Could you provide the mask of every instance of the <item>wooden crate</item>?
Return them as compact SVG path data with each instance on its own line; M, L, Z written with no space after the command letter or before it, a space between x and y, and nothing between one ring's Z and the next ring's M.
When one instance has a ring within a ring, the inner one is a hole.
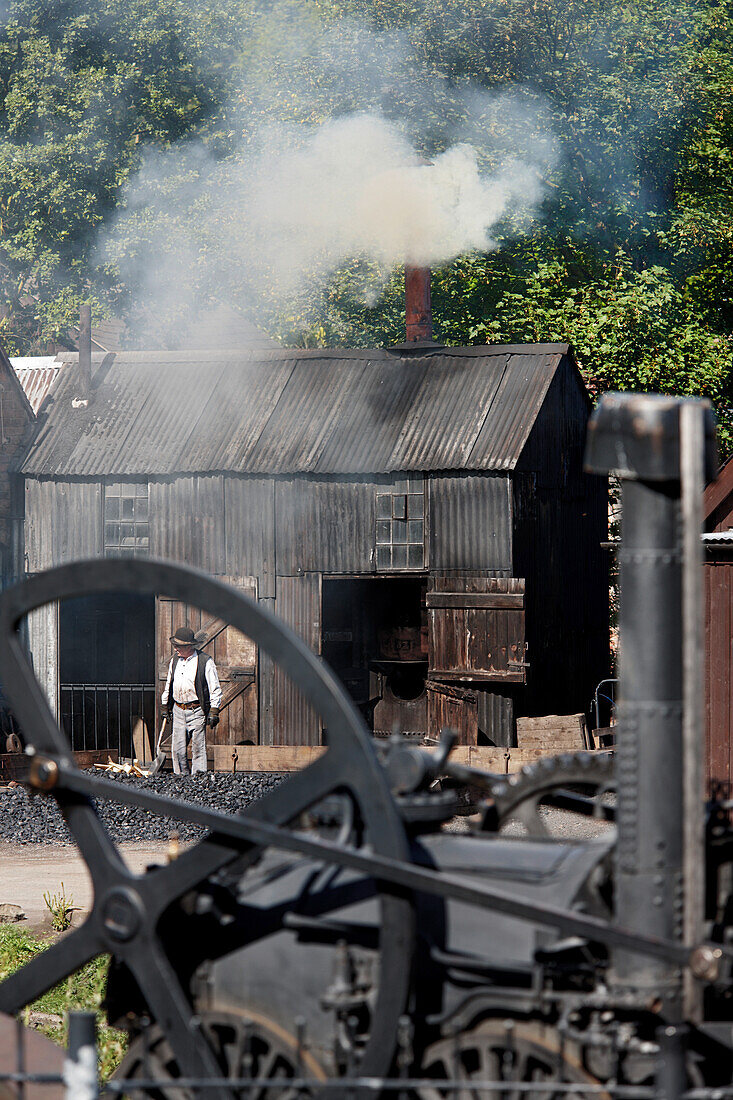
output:
M592 746L589 741L584 714L552 715L542 717L517 719L517 740L519 749L536 750L543 754L554 754L582 751Z

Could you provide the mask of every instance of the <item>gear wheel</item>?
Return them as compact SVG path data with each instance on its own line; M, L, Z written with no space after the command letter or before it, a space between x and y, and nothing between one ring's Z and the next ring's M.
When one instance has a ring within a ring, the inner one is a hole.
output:
M542 758L492 786L491 801L483 827L500 829L510 821L519 823L530 837L549 837L553 834L544 811L548 805L572 811L572 798L566 788L583 797L582 810L584 818L592 817L598 820L610 820L608 796L615 792L615 776L612 757L588 752L581 752ZM566 815L578 820L577 814ZM567 835L565 827L561 835Z

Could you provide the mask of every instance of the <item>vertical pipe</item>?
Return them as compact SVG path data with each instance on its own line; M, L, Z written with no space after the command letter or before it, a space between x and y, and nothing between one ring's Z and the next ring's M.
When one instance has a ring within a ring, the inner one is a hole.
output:
M699 402L687 401L680 408L680 455L683 529L683 747L683 927L684 940L688 943L699 943L703 937L703 900L705 892L705 839L703 761L700 749L705 723L704 700L703 557L701 539L703 516L702 502L705 483L705 431L704 408ZM702 988L687 969L683 985L684 1017L688 1022L700 1022L702 1018Z
M91 392L91 306L87 303L83 303L80 309L79 336L79 363L80 397L85 400L89 400Z
M699 598L699 524L695 519L703 472L714 467L712 414L707 403L693 402L699 412L682 413L686 402L656 395L610 394L604 397L590 423L585 467L596 473L616 472L622 481L622 548L620 556L620 697L617 713L618 838L615 856L614 908L617 922L630 930L682 941L685 932L699 932L701 889L686 909L686 898L699 882L704 855L701 843L699 781L703 739L700 721ZM629 993L674 1022L682 1015L683 976L677 967L623 949L613 952L611 980L617 990ZM685 620L683 625L683 557L688 558L684 587ZM685 644L683 626L694 631ZM690 977L684 981L686 994L692 987ZM681 447L681 428L684 423L685 445ZM681 501L684 478L686 501ZM688 808L693 822L685 821Z
M406 342L414 342L431 341L433 337L431 298L431 269L426 267L413 267L405 265L405 272Z
M682 643L681 620L682 577L679 481L624 481L622 489L622 549L620 555L621 606L619 620L621 697L617 712L618 838L615 873L615 905L617 921L631 930L671 939L681 940L682 796ZM678 1010L680 973L666 962L618 950L614 956L614 981L632 987L649 1000L659 997L674 1016Z
M63 1074L64 1078L66 1100L98 1100L99 1093L98 1088L97 1054L94 1012L70 1012L68 1019L68 1042Z

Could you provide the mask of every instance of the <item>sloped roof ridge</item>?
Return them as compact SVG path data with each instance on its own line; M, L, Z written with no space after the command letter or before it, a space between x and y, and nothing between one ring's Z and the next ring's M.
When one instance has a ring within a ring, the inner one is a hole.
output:
M466 349L443 347L401 355L384 349L273 349L241 353L236 350L119 352L97 387L88 408L74 410L70 399L77 371L72 361L60 374L44 428L39 432L23 466L25 473L53 477L122 476L161 476L223 472L268 475L354 475L392 471L456 469L491 471L513 470L568 344L478 345Z

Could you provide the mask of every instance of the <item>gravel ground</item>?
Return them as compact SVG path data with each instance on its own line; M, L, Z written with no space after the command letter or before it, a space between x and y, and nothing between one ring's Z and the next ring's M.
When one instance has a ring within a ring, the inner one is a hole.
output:
M146 780L124 776L104 776L122 785L132 786L183 802L196 804L225 813L235 813L280 783L283 777L271 774L239 774L207 772L199 776L178 777L167 772ZM73 842L53 799L39 794L30 795L21 787L0 789L0 839L18 844L69 844ZM105 799L98 802L99 813L115 843L142 841L150 842L167 840L172 831L177 831L181 841L196 840L206 832L201 827L153 814L146 810Z
M179 777L166 773L147 779L109 775L113 782L150 791L178 801L195 804L226 813L235 813L283 781L284 776L267 773L257 774L207 773L202 775ZM72 840L52 798L39 794L28 795L24 787L0 788L0 840L18 845L41 844L73 844ZM98 802L100 815L115 843L167 841L174 830L182 842L198 840L206 832L201 827L158 815L117 801L104 799ZM539 812L550 835L558 839L587 839L606 835L609 825L562 811L542 807ZM466 817L458 817L445 826L450 832L469 832L473 826ZM502 829L504 835L522 836L524 830L510 821Z

